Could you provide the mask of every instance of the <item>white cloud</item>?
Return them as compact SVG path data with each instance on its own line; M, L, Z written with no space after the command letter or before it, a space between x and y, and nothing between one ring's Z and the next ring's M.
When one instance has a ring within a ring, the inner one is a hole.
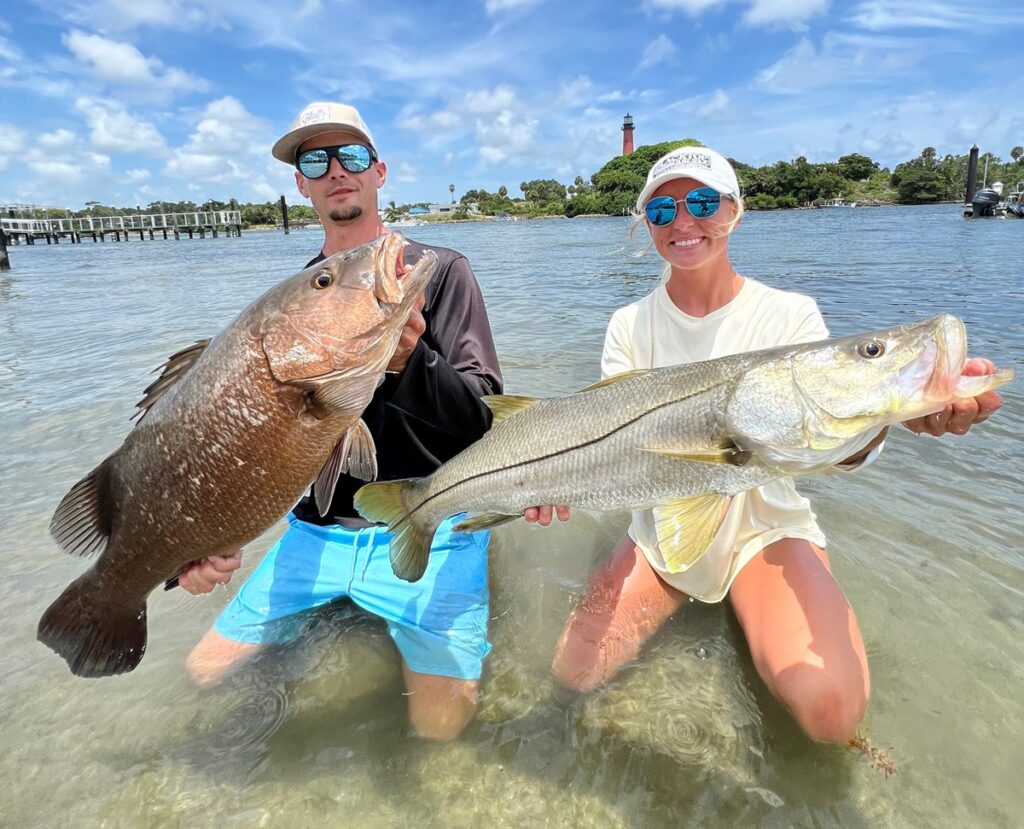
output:
M105 155L85 152L80 158L68 158L65 154L58 158L46 153L33 152L29 155L27 162L29 169L38 177L60 188L74 187L90 180L95 180L110 175L110 158Z
M1010 0L1012 5L1003 12L991 2L972 4L939 0L864 0L847 20L864 28L875 30L899 28L918 28L952 30L981 29L994 26L1021 24L1022 20L1019 0Z
M163 138L151 123L139 120L130 114L117 102L110 100L81 97L75 101L75 109L83 115L91 130L90 137L93 145L98 149L119 152L135 153L158 157L166 154L166 146Z
M716 6L724 5L732 0L648 0L649 5L659 10L674 11L681 10L689 13L693 15L697 15L707 9Z
M11 125L0 123L0 172L4 172L8 169L11 159L21 152L25 139L25 135L23 131Z
M131 44L115 41L96 35L87 34L78 30L73 30L61 39L78 61L87 65L94 76L110 84L145 89L147 93L162 97L185 91L203 91L208 87L204 81L178 68L166 67L159 59L145 56Z
M485 7L488 14L493 15L502 12L529 8L537 4L540 0L486 0Z
M806 28L804 21L811 17L824 14L829 6L829 0L751 0L751 4L743 18L744 22L750 25L776 25L799 29Z
M164 169L165 174L178 178L197 179L205 183L243 183L254 188L261 186L268 187L263 175L271 161L267 152L272 140L268 124L250 113L237 99L227 96L207 104L186 144L174 150Z
M698 117L710 120L731 120L733 104L729 95L720 88L703 97L695 105L693 111Z
M22 54L18 47L5 38L0 37L0 58L14 62L22 59Z
M676 48L673 42L664 34L660 34L657 38L652 41L645 47L643 57L638 68L645 68L669 61L675 54Z
M127 170L124 175L124 179L129 183L135 183L148 180L151 176L151 174L149 170L139 168Z
M74 133L69 130L61 128L51 133L45 133L39 136L38 143L41 147L49 149L66 149L76 141L76 137Z
M894 38L870 38L853 35L840 35L829 32L823 37L820 49L806 36L778 61L760 72L755 81L755 86L765 91L778 94L796 94L817 88L888 81L912 68L923 56L920 47L910 42Z

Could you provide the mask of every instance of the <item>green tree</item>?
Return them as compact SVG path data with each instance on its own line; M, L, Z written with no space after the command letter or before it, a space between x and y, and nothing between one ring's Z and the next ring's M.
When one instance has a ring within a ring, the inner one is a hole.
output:
M901 176L898 187L899 201L906 204L916 204L936 202L942 200L945 196L945 188L943 178L937 170L926 169L920 165L906 168Z
M837 162L840 174L845 178L851 181L861 181L869 178L879 170L879 165L868 157L857 153L852 153L839 158Z

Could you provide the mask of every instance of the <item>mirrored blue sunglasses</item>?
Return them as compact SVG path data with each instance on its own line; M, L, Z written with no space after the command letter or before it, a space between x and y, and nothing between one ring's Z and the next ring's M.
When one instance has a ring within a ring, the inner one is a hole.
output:
M296 160L296 166L303 176L309 179L317 179L327 175L331 158L336 158L343 169L351 173L361 173L368 169L377 159L375 154L371 148L360 144L341 145L311 149L299 153Z
M696 188L685 195L683 199L678 200L667 196L657 197L648 201L644 208L646 217L652 225L662 227L671 224L676 218L678 204L683 203L691 216L698 219L709 218L717 213L720 206L722 195L714 189L709 187Z

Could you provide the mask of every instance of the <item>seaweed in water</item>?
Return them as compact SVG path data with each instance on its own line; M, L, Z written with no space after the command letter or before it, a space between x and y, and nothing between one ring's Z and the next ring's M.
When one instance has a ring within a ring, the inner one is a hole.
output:
M853 738L846 743L846 748L857 751L860 756L866 758L873 768L883 772L886 779L897 771L895 763L890 753L893 748L881 749L871 745L867 732L863 731L858 731Z

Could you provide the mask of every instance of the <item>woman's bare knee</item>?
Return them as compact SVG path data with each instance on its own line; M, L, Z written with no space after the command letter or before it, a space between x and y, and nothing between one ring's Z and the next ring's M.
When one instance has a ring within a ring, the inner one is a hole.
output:
M867 679L859 676L838 677L813 666L804 664L787 669L779 676L775 686L780 701L788 707L803 730L812 738L820 741L842 743L853 737L865 714L868 700Z

